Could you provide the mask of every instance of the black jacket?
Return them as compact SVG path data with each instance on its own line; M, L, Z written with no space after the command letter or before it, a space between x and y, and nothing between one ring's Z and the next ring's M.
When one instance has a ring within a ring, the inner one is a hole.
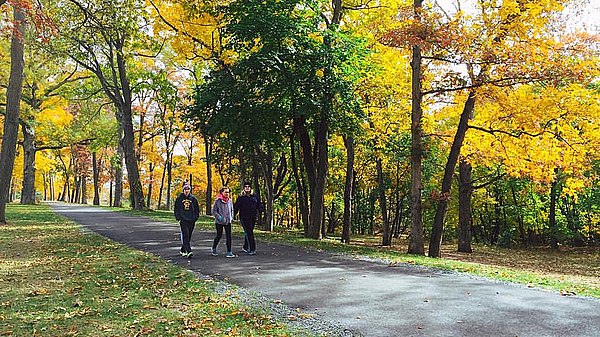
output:
M256 217L257 211L263 211L264 207L260 200L257 196L253 194L249 195L244 194L239 196L236 201L234 205L234 214L240 213L240 218L247 219L252 219Z
M196 221L199 217L199 205L197 200L191 193L186 197L184 193L181 193L177 198L175 202L174 209L175 218L179 221L183 220L188 221Z

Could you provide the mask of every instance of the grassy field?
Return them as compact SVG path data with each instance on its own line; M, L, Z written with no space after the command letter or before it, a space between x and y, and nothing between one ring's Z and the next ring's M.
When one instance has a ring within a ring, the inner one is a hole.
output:
M0 226L0 336L245 336L288 336L309 335L298 331L290 332L288 327L275 321L265 310L248 308L242 305L230 294L219 294L214 281L197 278L187 271L149 254L130 249L87 231L55 214L46 206L30 206L8 205L7 212L8 225Z
M339 238L334 236L318 241L303 238L299 232L267 232L257 231L256 235L258 239L290 243L307 247L358 256L365 256L387 260L391 263L407 263L467 273L494 279L557 291L566 296L578 295L600 298L600 248L574 249L563 247L558 251L542 248L523 249L515 248L510 249L477 245L473 246L474 252L470 254L456 252L456 245L444 244L442 249L443 259L434 259L422 256L406 254L407 243L396 239L391 247L381 247L381 237L365 236L354 236L350 245L341 244ZM172 212L162 211L134 211L121 209L121 211L167 221L174 221ZM202 217L198 225L205 229L214 230L212 219L208 217ZM242 233L241 226L234 224L234 232Z

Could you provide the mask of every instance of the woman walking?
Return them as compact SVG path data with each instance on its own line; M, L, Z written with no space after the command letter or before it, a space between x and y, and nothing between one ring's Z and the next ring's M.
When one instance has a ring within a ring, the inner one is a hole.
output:
M227 253L226 258L233 258L237 256L232 251L232 245L231 222L233 218L233 203L229 196L231 190L227 187L222 187L219 194L212 207L212 214L215 218L216 236L214 240L211 252L213 256L218 256L217 247L222 236L223 230L225 228Z

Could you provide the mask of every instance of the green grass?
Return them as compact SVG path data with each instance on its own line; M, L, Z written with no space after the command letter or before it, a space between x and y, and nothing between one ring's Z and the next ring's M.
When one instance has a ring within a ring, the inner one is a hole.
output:
M214 281L197 278L186 270L168 263L153 255L134 250L85 230L55 214L46 206L31 206L9 205L7 211L8 225L0 226L0 319L0 335L25 336L67 336L71 335L98 336L283 336L298 335L283 324L275 321L265 309L248 308L240 304L232 294L219 295Z
M256 230L256 237L263 240L297 245L309 248L357 256L363 256L387 260L391 263L406 263L471 274L496 280L521 284L526 286L546 289L560 292L565 295L579 295L600 298L600 250L585 253L557 252L546 250L530 250L508 249L475 245L473 254L456 254L456 245L447 245L443 247L444 255L452 258L433 259L425 256L406 254L406 242L397 242L391 247L380 247L378 237L353 237L354 243L349 245L341 244L338 237L316 240L304 238L299 231L289 231L265 232ZM162 211L134 211L120 209L124 212L167 221L174 221L172 212ZM199 227L214 231L212 218L204 216L199 220ZM238 233L242 232L241 226L235 224L232 229Z

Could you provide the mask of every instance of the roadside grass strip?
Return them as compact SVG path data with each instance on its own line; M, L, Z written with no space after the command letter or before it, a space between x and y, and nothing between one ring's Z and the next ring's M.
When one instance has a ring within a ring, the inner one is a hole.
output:
M90 232L52 212L48 206L9 205L7 209L8 225L0 226L0 335L17 336L265 336L294 336L284 324L277 322L266 310L248 308L227 293L219 294L215 280L196 277L191 273L150 254L134 250Z

